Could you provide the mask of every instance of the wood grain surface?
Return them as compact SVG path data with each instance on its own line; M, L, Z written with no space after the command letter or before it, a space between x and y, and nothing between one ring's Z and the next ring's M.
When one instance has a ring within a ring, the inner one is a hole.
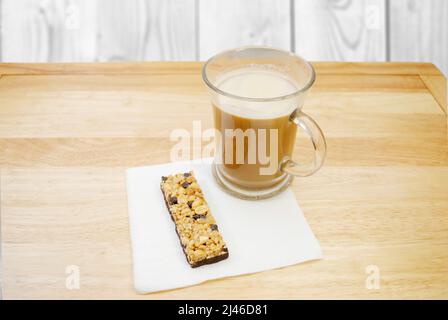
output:
M201 60L205 60L220 51L245 45L264 45L277 47L287 50L291 50L290 19L290 1L252 0L241 1L235 0L220 1L218 0L200 1L199 20L200 41L199 46Z
M392 60L401 61L430 61L434 63L448 74L448 1L442 0L433 0L429 1L419 0L394 0L390 2L390 52Z
M347 61L385 61L386 45L385 0L349 0L337 1L317 0L313 1L305 0L294 1L295 31L295 51L306 58L314 60Z
M310 60L344 61L425 61L434 63L448 75L448 23L448 5L446 0L286 0L279 1L271 0L222 1L213 0L0 0L0 60L6 62L83 62L106 61L181 61L204 60L221 50L243 45L260 44L278 47L294 51Z
M3 0L1 4L2 8L1 15L2 61L38 62L57 61L96 61L97 53L97 5L95 1L87 0L65 1Z
M133 0L71 0L67 1L51 0L44 1L26 0L3 0L1 18L2 60L12 62L18 61L22 62L95 61L175 60L196 60L195 22L196 12L194 0L184 0L180 1L170 0L159 1Z
M176 141L170 141L169 134L175 128L191 129L193 120L201 120L204 129L213 125L208 96L200 77L201 63L160 63L52 64L0 64L0 181L3 295L5 299L98 298L150 299L282 298L448 298L448 152L446 102L446 80L432 64L386 63L316 63L317 81L303 107L321 126L327 137L328 157L324 167L313 176L294 180L292 188L302 209L324 252L324 259L281 269L212 281L186 288L139 296L133 291L125 179L125 169L129 167L169 162L169 151ZM71 265L79 266L80 289L66 289L66 268ZM366 284L371 266L379 270L380 288L371 290ZM295 156L306 141L299 134Z
M98 19L98 53L99 61L129 61L152 60L195 60L196 54L195 13L195 0L186 0L178 1L174 0L160 1L133 0L129 1L117 0L99 0L98 7L99 12Z

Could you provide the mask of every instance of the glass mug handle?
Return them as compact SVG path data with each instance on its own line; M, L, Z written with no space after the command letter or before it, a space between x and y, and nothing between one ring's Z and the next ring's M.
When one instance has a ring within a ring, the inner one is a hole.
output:
M280 167L281 171L293 176L304 177L311 175L317 171L323 165L326 155L326 141L322 131L316 122L306 114L299 110L298 110L291 115L290 120L293 123L298 127L302 129L307 133L311 140L314 148L314 159L310 162L306 164L300 164L289 158L284 159Z

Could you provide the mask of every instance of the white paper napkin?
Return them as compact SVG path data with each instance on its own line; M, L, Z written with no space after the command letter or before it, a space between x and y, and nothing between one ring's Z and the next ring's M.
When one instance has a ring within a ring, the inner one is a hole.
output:
M271 199L254 201L238 199L223 192L215 182L211 172L211 159L203 159L203 161L195 161L174 163L127 169L127 180L128 205L133 258L134 285L137 292L146 293L188 286L212 279L257 272L287 266L322 257L320 246L305 219L290 188ZM169 215L160 190L161 176L193 170L200 186L203 191L229 250L229 258L214 264L191 268L186 260L174 228L174 224Z

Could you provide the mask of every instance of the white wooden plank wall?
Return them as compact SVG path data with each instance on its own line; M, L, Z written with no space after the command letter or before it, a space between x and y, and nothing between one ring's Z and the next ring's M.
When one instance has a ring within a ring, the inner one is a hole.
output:
M0 19L2 61L33 61L37 62L54 61L90 61L96 59L96 34L92 31L96 30L96 11L97 7L94 2L88 0L70 1L55 0L51 1L21 0L1 0L1 19Z
M435 63L448 75L448 0L0 0L0 57L2 61L16 62L75 61L204 60L220 50L243 45L260 44L278 47L294 51L310 60L345 61L429 61Z
M448 75L448 0L390 0L390 56L391 60L402 61L426 61L434 63Z
M299 0L294 3L295 25L295 48L297 53L311 60L354 61L385 61L386 54L385 0L339 1L315 0Z
M85 61L146 60L196 60L195 6L196 0L79 0L0 0L1 12L0 22L1 30L0 34L2 61L17 62L24 61L28 62Z
M279 0L275 1L269 0L208 0L200 2L199 9L199 42L200 59L205 60L217 52L227 49L250 44L255 45L268 45L289 50L291 49L291 22L290 1L286 0Z
M195 0L184 0L180 1L172 0L125 0L97 0L98 24L97 30L91 33L97 34L97 56L99 61L130 60L196 60L195 9Z

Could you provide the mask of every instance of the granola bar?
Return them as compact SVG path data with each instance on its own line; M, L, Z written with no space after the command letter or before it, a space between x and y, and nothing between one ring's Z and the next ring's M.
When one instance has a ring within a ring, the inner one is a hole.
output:
M192 171L187 173L181 173L162 177L161 188L170 215L175 224L176 231L179 237L185 255L190 266L194 268L200 266L217 262L226 259L229 255L227 247L219 231L215 220Z

